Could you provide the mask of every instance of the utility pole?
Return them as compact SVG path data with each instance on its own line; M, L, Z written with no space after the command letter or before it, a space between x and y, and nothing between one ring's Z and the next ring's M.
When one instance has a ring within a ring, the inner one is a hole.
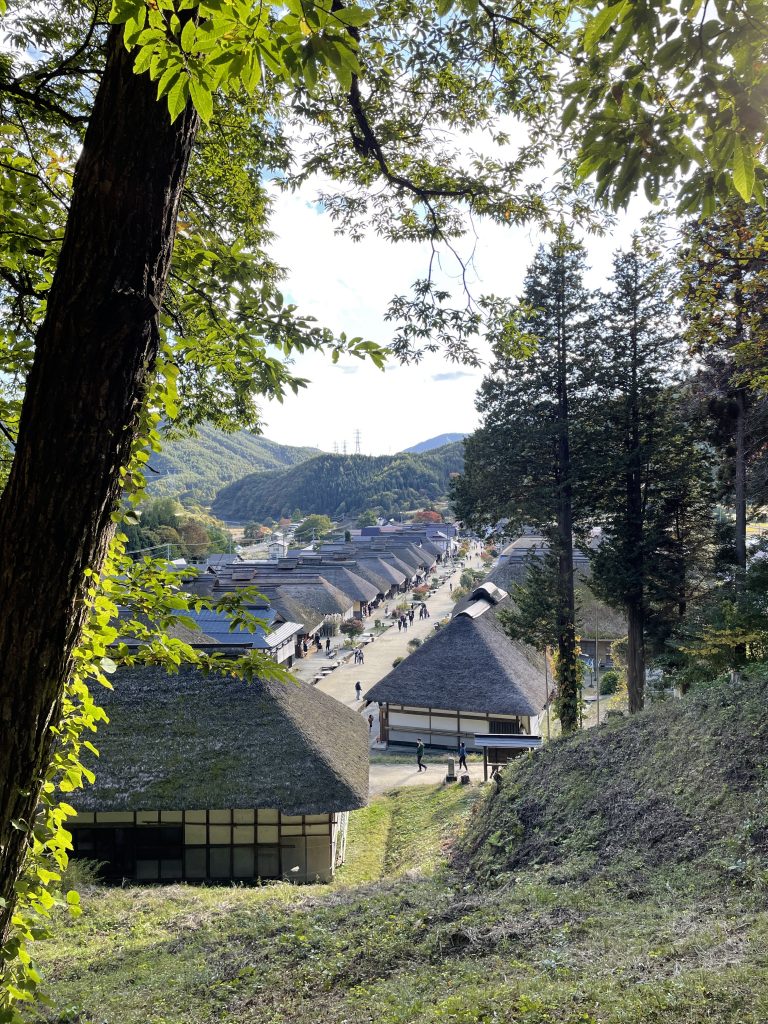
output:
M548 649L545 645L544 654L544 668L545 690L545 704L546 718L547 736L548 742L550 739L550 721L549 698L548 664Z
M357 428L354 433L355 447L355 454L360 455L361 453L361 432L359 428Z

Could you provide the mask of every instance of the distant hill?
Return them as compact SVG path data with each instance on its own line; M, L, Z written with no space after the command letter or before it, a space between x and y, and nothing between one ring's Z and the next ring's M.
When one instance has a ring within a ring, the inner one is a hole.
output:
M239 521L260 520L299 508L303 512L340 517L373 508L387 515L443 498L448 492L450 475L463 470L463 446L457 443L423 454L400 453L394 456L371 456L322 454L285 470L255 473L222 488L212 505L215 514L225 519Z
M223 486L250 473L289 467L318 454L317 448L285 446L246 431L228 434L208 425L198 428L198 436L168 442L161 453L152 457L148 475L150 493L156 497L173 497L209 504Z
M404 453L424 453L451 444L461 441L469 435L463 433L446 433L418 443L408 448L404 449Z

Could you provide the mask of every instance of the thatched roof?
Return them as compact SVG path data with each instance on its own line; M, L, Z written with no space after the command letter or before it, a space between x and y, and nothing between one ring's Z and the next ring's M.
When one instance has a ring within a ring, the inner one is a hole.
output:
M404 582L411 577L411 573L407 566L398 567L394 558L391 559L383 558L378 555L369 555L367 554L358 556L358 561L361 567L368 567L389 581L390 586L401 586Z
M282 620L302 622L307 632L311 632L323 623L326 615L334 614L349 615L353 609L353 602L349 597L324 579L320 577L293 582L289 580L270 578L256 580L256 584Z
M335 566L324 563L317 567L320 575L335 587L356 601L365 603L375 601L379 593L378 588L361 576L356 571L345 566Z
M100 727L94 741L102 756L88 764L96 773L96 783L72 794L69 799L78 810L184 810L214 808L277 808L288 814L336 812L365 806L368 795L368 729L363 717L308 684L240 680L206 675L188 665L172 676L157 665L120 669L113 678L114 689L98 695L111 721Z
M512 642L503 631L496 616L496 609L487 601L480 615L459 614L369 690L364 697L371 701L455 710L530 716L539 714L545 703L543 664L539 667L536 655L522 645Z

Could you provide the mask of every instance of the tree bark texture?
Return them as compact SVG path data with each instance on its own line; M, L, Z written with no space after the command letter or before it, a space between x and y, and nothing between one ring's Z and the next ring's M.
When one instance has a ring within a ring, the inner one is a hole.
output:
M22 867L28 837L11 820L32 821L52 749L51 725L59 719L62 696L85 617L86 568L100 569L112 535L111 517L121 494L121 469L127 462L149 376L153 368L159 345L158 318L174 243L179 202L198 119L190 104L172 126L165 104L155 101L156 88L146 75L135 75L119 29L112 29L105 68L74 177L72 201L63 245L27 385L14 463L0 509L0 891L8 903L0 912L0 941L7 933L15 881Z
M626 603L628 622L628 647L627 670L628 703L630 714L643 709L646 670L644 640L645 614L645 534L643 490L643 457L640 426L639 347L637 316L637 269L635 265L635 299L630 339L629 396L627 422L627 465L625 477L626 499L626 549L629 585Z
M556 465L557 504L558 586L558 610L557 621L558 643L558 709L563 733L573 732L579 724L579 685L577 670L573 560L573 493L570 448L568 381L568 343L565 304L565 271L562 267L559 276L559 296L560 308L557 350L557 396Z
M735 539L735 558L737 566L742 573L737 579L737 585L743 586L743 572L747 565L746 548L747 504L747 459L746 444L747 402L744 386L738 386L735 393L736 412L734 430L735 437L734 472Z

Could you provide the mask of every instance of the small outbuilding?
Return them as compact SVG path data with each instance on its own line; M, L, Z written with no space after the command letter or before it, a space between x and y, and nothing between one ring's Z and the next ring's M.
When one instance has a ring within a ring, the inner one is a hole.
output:
M156 665L120 669L114 677L114 689L100 696L110 722L101 726L94 742L102 755L89 766L96 772L96 782L69 798L78 813L72 825L74 856L104 861L104 876L112 880L245 882L284 878L297 882L328 881L344 858L349 811L365 806L368 798L368 728L361 716L308 684L207 675L188 665L172 676Z

